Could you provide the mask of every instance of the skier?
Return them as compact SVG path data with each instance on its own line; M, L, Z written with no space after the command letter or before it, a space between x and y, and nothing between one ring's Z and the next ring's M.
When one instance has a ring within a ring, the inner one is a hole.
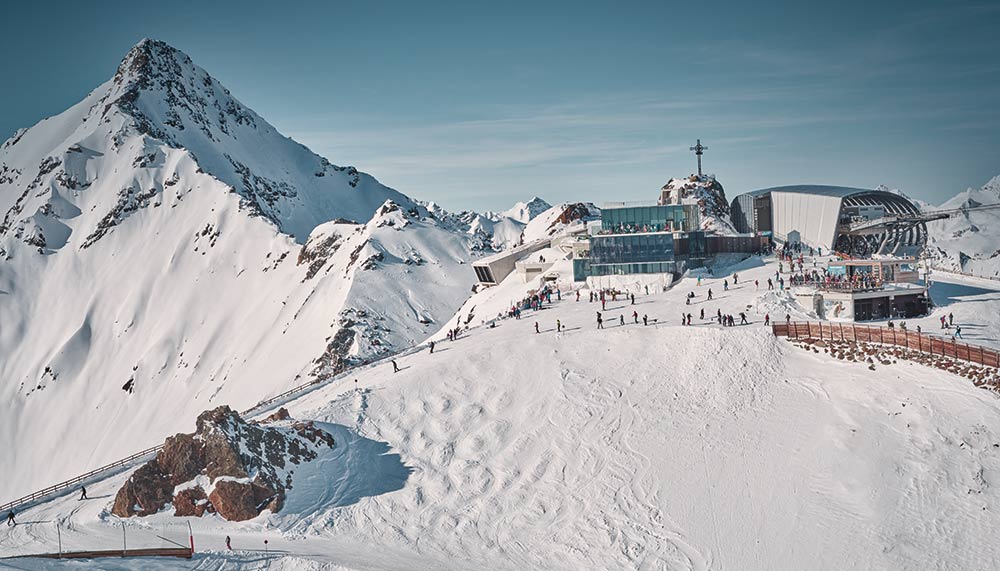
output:
M755 279L754 281L755 289L759 289L759 280Z
M728 280L724 280L724 291L728 291L729 284Z
M431 354L433 354L435 346L435 342L433 341L431 341L429 345L430 353Z
M635 296L634 294L630 294L631 302L632 305L635 305Z
M649 293L649 289L647 284L645 287L645 294L648 295Z
M711 289L709 289L707 294L707 298L710 302L713 298L713 293Z
M643 322L644 326L648 325L648 318L646 314L644 314L643 317Z
M953 320L954 318L952 313L950 313L949 312L948 317L949 326L954 325Z
M620 317L620 326L624 326L625 322L624 314L621 314Z
M80 489L81 491L81 495L79 499L79 501L88 500L87 496L86 489L83 485Z
M688 305L688 307L691 303L691 299L689 295L686 299L686 305Z
M704 321L705 315L704 308L702 308L700 312L700 320Z
M749 324L749 323L744 312L740 312L739 314L741 319L741 325L745 324Z
M561 322L558 318L557 321L557 333L561 332Z
M13 510L12 510L8 512L7 525L10 526L15 526L18 524L15 520L15 514Z
M225 543L227 550L232 551L231 542L231 537L227 535L225 539Z
M962 338L961 331L961 326L956 326L955 332L955 336L958 338Z
M790 324L790 318L791 318L790 314L786 314L786 324Z
M917 333L920 334L922 331L921 326L918 324L916 328Z
M599 329L603 329L603 321L602 316L600 312L597 312L597 328Z
M534 324L534 326L536 334L540 333L539 329L539 325L537 321Z
M638 315L637 311L633 311L633 315L634 323L637 324L638 324Z
M769 326L770 324L769 314L765 314L765 319L764 324L765 326Z
M607 300L603 299L601 301L602 306L602 310L606 311L606 301Z
M581 291L577 290L576 295L576 301L579 302L580 300L580 292Z
M393 367L393 372L396 373L400 370L395 360L392 360L391 363Z
M692 316L693 318L692 314L688 313L687 316L687 325L691 326Z

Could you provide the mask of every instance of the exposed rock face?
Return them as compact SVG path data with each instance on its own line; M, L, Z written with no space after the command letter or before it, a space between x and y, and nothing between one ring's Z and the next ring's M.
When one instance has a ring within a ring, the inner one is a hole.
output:
M213 506L222 517L231 521L241 521L254 518L258 515L257 505L253 488L250 483L228 480L217 481L215 488L209 498Z
M701 216L701 226L703 230L719 232L725 234L732 234L736 233L730 218L730 206L721 183L714 176L693 174L687 178L671 179L661 188L660 203L665 204L679 204L693 201L698 204Z
M320 449L334 446L333 437L310 422L291 421L285 408L267 418L267 426L246 422L227 405L200 414L195 434L179 434L168 438L157 456L134 473L118 492L112 512L121 517L153 515L172 502L177 516L200 515L216 512L228 520L241 521L255 517L263 510L279 511L283 504L286 490L291 488L294 466L316 458Z
M213 513L215 509L212 503L209 503L209 499L202 488L199 486L181 490L174 495L173 502L176 516L194 516L201 517L205 512Z

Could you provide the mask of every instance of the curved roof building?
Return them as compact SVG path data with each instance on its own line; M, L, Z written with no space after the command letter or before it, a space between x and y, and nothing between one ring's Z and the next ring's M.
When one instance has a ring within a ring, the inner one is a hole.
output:
M807 246L823 248L861 256L887 253L912 255L918 252L926 242L926 216L907 197L891 192L847 187L816 185L794 185L757 190L737 196L732 202L731 211L734 224L739 232L771 232L775 240L781 243L798 242Z

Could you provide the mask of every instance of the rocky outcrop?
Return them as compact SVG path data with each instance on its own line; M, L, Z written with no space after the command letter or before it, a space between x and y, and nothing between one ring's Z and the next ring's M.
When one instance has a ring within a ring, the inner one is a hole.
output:
M731 221L730 212L730 206L721 183L713 175L699 175L693 174L686 178L670 179L661 189L660 204L673 204L694 203L698 205L701 217L701 229L709 231L713 231L725 234L732 234L736 233Z
M240 521L257 517L263 510L278 511L283 505L286 491L292 487L294 466L316 458L320 450L335 446L333 437L310 422L292 421L284 408L266 419L264 424L248 423L226 405L200 414L195 434L179 434L168 438L155 458L137 470L118 491L111 513L122 517L151 515L172 504L176 516L200 516L206 513L216 513L228 520Z

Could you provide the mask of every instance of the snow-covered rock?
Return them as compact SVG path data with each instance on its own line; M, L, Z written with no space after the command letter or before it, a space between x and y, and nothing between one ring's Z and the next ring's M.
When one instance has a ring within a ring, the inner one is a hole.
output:
M198 415L197 430L192 434L178 434L167 439L156 457L134 472L118 491L112 509L113 514L123 517L152 515L172 503L177 516L217 513L229 521L242 521L256 517L264 508L277 513L283 505L287 489L292 489L295 470L299 465L316 459L324 450L335 446L334 437L309 422L290 421L286 409L282 409L266 424L249 423L226 405Z
M701 218L701 226L703 230L715 232L722 234L736 234L730 216L730 206L721 183L714 176L693 174L686 178L672 178L661 188L661 200L666 203L678 204L685 203L694 203L699 206Z
M527 224L538 215L551 208L551 205L539 197L535 197L526 202L518 202L511 208L501 213L502 216Z

